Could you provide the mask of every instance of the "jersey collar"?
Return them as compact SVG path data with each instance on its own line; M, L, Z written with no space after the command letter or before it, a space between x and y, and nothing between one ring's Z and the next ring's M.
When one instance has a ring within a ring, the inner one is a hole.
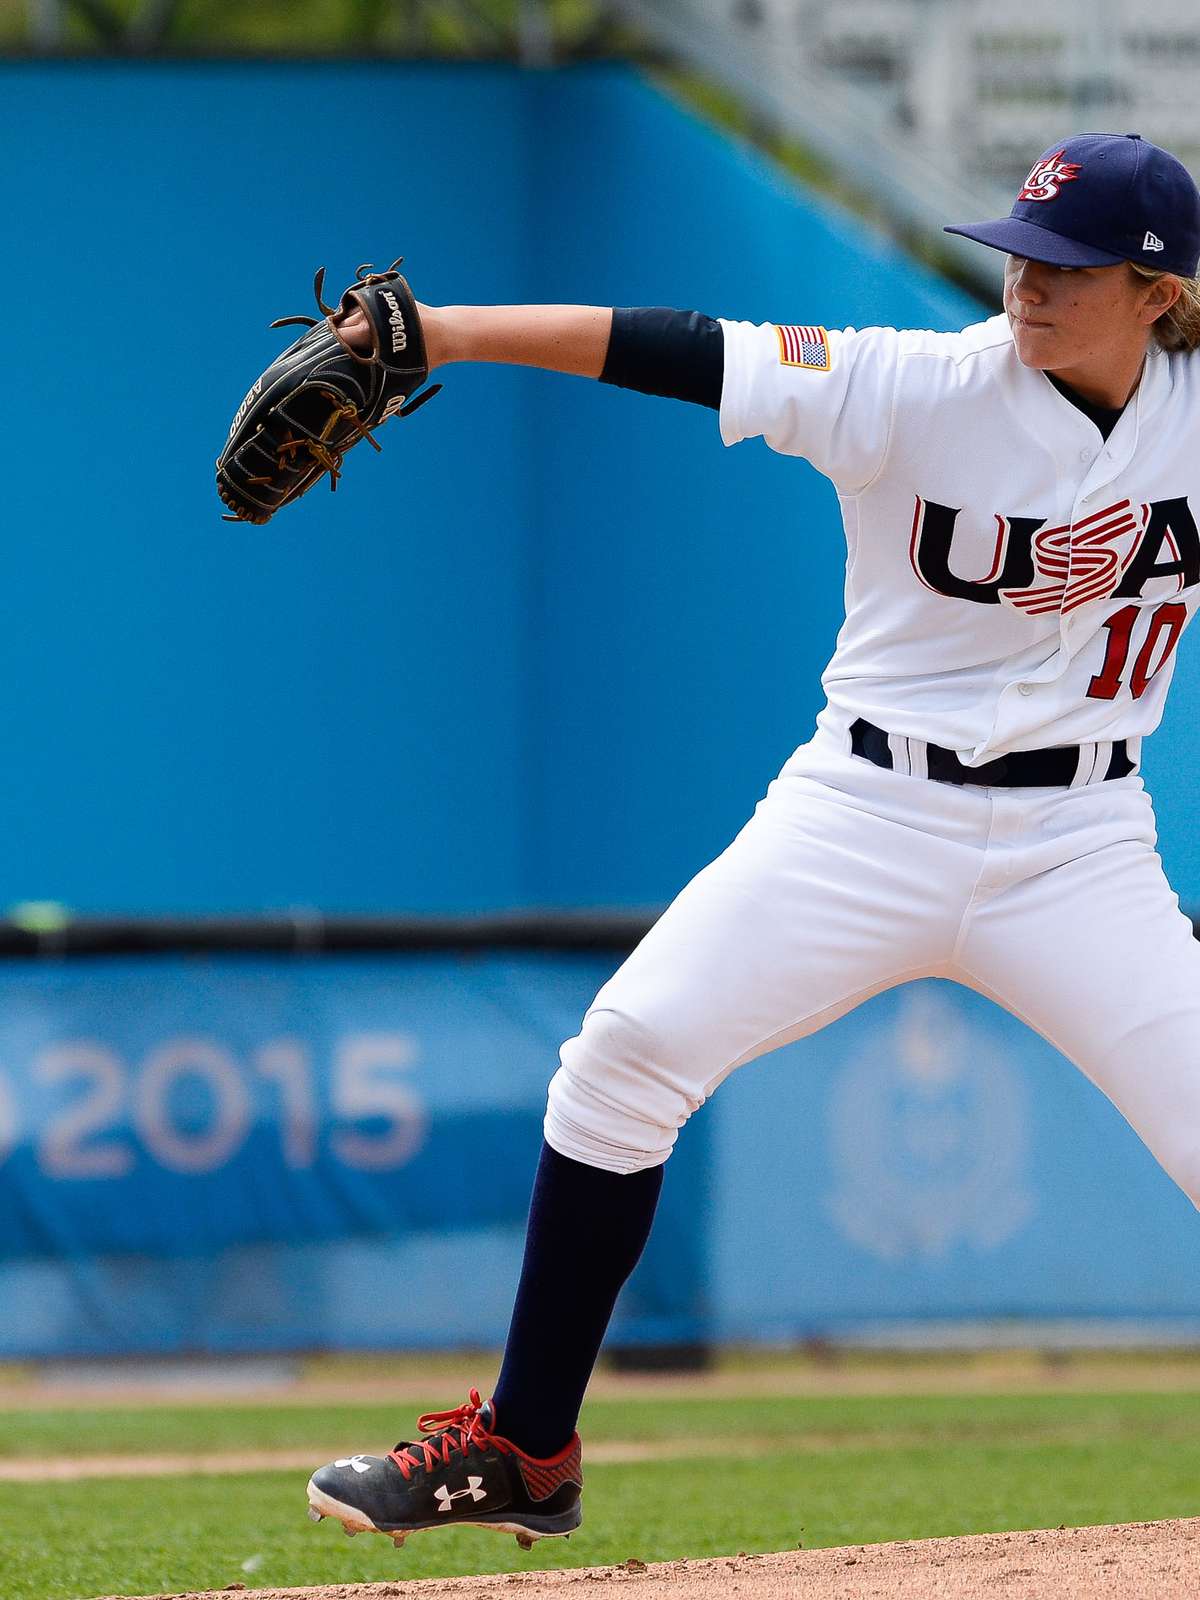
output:
M1015 369L1010 394L1013 406L1024 427L1045 446L1054 437L1062 438L1066 450L1072 452L1092 445L1098 437L1098 430L1079 408L1056 390L1040 370L1024 366L1017 358L1010 334L1010 358ZM1171 396L1173 381L1170 357L1156 346L1150 347L1138 386L1116 426L1099 453L1112 469L1110 477L1127 465L1143 427L1153 418Z

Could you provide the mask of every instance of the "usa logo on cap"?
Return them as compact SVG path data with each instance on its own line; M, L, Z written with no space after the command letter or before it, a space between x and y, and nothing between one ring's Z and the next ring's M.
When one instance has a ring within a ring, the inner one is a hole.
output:
M1048 157L1040 160L1033 166L1017 198L1021 201L1049 201L1057 196L1062 184L1073 181L1078 177L1081 163L1064 160L1065 148L1061 148Z

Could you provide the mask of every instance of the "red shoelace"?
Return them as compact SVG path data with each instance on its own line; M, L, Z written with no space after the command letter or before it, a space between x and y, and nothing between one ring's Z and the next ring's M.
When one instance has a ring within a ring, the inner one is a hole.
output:
M465 1455L472 1446L497 1448L503 1454L511 1450L508 1442L489 1432L481 1421L482 1402L478 1389L471 1388L467 1402L449 1412L425 1414L418 1418L418 1429L432 1438L400 1443L389 1454L407 1480L414 1469L422 1469L428 1473L438 1465L449 1465L452 1452L456 1451Z

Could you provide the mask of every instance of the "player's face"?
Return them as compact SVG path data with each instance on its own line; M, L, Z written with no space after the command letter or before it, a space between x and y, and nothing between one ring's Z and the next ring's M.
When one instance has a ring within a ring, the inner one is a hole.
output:
M1010 255L1006 264L1004 302L1019 359L1027 366L1068 376L1071 372L1103 372L1106 366L1126 368L1132 355L1140 362L1162 292L1157 285L1135 275L1125 263L1101 268L1061 268Z

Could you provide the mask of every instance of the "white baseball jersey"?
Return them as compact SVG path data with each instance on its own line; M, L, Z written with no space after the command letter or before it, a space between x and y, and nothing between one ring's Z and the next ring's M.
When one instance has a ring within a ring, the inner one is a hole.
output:
M1019 363L1004 315L956 333L783 327L724 321L725 368L720 427L726 445L760 434L774 450L806 458L837 487L847 537L846 619L823 681L829 704L820 721L843 730L858 716L888 731L943 745L974 766L1013 750L1137 738L1154 730L1161 718L1179 636L1200 602L1200 540L1194 515L1200 503L1200 359L1151 351L1138 389L1106 443L1093 423L1041 374Z

